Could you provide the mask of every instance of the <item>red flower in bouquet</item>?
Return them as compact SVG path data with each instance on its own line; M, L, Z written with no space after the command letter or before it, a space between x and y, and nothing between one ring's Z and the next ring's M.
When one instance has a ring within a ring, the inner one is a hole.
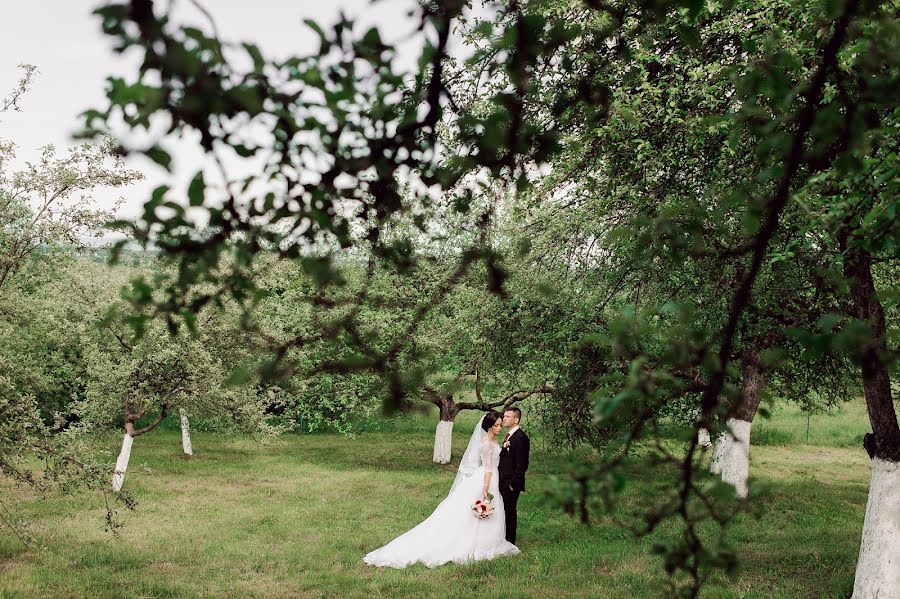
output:
M493 495L489 494L487 501L480 499L476 499L471 508L472 511L475 516L480 519L484 519L493 514L495 509L490 500L493 500Z

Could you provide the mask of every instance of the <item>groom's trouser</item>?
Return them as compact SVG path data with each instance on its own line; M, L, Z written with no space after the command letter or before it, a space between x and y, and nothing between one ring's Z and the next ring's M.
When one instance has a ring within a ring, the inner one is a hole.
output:
M517 515L517 503L520 492L518 491L510 490L508 484L502 484L500 492L504 503L506 530L506 540L515 545L516 539Z

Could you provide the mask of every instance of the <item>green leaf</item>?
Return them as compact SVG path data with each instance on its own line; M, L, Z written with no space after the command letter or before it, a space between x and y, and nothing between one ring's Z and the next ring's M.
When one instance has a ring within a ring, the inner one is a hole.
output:
M254 156L257 152L257 148L248 147L242 144L234 144L230 147L240 156L246 158Z
M262 110L263 104L259 94L259 89L253 86L245 85L230 89L227 93L228 98L241 109L246 111L252 115L259 114Z
M243 43L242 45L254 63L254 70L257 72L261 72L265 64L265 61L262 54L257 45L249 43Z
M380 35L376 27L371 27L362 38L362 42L373 47L382 46Z
M312 19L304 19L304 23L318 35L320 40L320 47L319 54L322 55L327 54L331 47L331 44L321 26Z
M143 151L144 156L145 155L154 162L162 167L167 171L171 172L171 155L167 152L157 145Z
M204 200L205 184L202 170L199 170L189 184L188 191L188 195L190 206L195 207L202 206Z

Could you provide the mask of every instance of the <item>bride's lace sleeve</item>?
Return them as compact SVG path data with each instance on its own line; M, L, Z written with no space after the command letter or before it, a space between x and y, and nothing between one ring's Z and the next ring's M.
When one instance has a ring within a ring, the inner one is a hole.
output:
M480 454L481 458L481 462L485 469L493 469L493 460L492 443L486 439L482 444Z

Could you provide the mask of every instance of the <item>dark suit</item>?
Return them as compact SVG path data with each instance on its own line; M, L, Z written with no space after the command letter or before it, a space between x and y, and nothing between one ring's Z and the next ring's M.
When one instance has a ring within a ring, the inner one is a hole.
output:
M529 461L530 441L527 435L521 429L517 429L509 438L509 447L504 447L501 451L498 467L500 493L504 503L506 524L506 539L513 544L516 540L517 514L517 504L518 498L525 488L525 474L527 470Z

